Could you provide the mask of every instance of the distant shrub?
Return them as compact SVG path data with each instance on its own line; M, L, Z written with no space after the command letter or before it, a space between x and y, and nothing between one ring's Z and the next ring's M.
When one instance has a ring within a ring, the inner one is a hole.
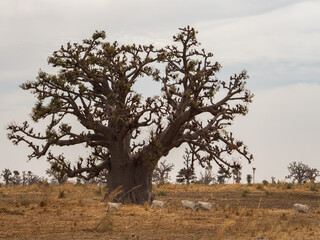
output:
M246 197L250 192L250 190L249 190L245 189L247 190L243 190L241 195L242 197Z
M45 181L41 181L37 184L40 186L45 187L49 187L49 184L47 180L43 180Z
M79 186L83 185L81 181L81 179L77 178L75 185L75 186Z
M293 189L293 183L285 183L284 188L287 189Z
M264 190L264 186L262 184L258 184L256 187L256 189L260 190Z
M98 196L100 196L102 194L102 190L100 186L98 190L95 190L95 194Z
M158 196L167 196L167 192L165 191L159 191L155 194Z
M45 207L47 205L47 201L48 200L44 199L40 201L39 204L40 207Z
M314 183L310 186L309 190L310 188L310 191L318 191L318 188L316 184Z
M270 183L266 180L263 180L262 183L265 187L266 186Z
M63 190L60 191L59 189L58 198L60 199L61 198L65 198L65 191Z

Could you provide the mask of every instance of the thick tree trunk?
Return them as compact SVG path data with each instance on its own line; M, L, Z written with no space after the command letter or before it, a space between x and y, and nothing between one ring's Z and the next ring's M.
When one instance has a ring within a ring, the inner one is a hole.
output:
M131 155L130 144L130 138L127 138L122 141L121 140L117 141L114 145L110 147L111 162L108 171L108 180L107 182L108 192L106 196L107 200L112 201L118 201L124 203L144 204L146 202L152 201L152 175L154 168L154 164L149 163L152 157L148 156L135 156L135 158ZM118 190L122 191L115 197L113 193L118 191Z
M120 167L113 168L109 171L108 180L108 195L107 199L110 201L118 201L124 203L128 203L143 204L152 200L152 170L145 166L141 165L134 165L134 163ZM121 192L114 197L113 191L117 192L118 189Z

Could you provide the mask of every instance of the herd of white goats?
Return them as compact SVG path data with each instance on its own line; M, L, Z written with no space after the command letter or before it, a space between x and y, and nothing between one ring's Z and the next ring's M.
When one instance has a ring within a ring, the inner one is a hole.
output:
M193 213L199 209L202 209L208 211L212 214L212 209L216 204L217 203L201 202L202 201L197 202L185 200L181 200L181 209L185 210L187 209L191 209ZM306 205L297 203L293 205L294 215L296 216L297 211L298 212L303 213L307 213L310 211L310 207ZM167 202L162 201L158 200L153 200L151 205L151 209L155 209L158 207L162 209L167 205ZM107 207L106 212L108 212L108 210L113 208L117 210L123 205L120 203L109 202Z

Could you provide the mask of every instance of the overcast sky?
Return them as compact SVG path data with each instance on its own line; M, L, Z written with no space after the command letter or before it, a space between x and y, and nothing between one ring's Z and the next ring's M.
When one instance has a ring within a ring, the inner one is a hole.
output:
M69 41L80 41L91 36L95 30L106 30L107 40L111 42L153 44L163 46L172 43L172 36L178 32L178 28L189 25L199 30L198 39L205 49L214 53L215 60L220 62L223 67L219 76L223 78L246 69L250 75L247 86L255 95L247 116L237 119L232 127L236 138L243 140L254 155L255 159L252 166L243 161L243 178L256 167L256 181L269 180L273 176L282 181L288 173L287 167L290 162L301 161L312 167L320 169L320 161L318 153L320 130L319 124L320 118L320 1L276 0L261 1L253 0L203 0L198 1L182 0L66 0L0 0L0 84L0 148L1 152L0 171L6 168L20 171L29 170L43 176L48 165L44 159L27 161L28 147L21 145L15 146L6 138L6 127L10 121L22 122L27 119L35 100L32 95L19 89L19 85L28 80L34 80L40 69L52 71L47 64L47 57ZM166 159L176 164L175 173L182 165L183 149L172 151ZM137 89L145 95L155 93L154 84L139 84Z

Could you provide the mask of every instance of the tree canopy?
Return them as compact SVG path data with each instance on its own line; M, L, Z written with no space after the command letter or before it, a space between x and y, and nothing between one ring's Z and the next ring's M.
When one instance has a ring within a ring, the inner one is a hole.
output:
M301 162L298 162L298 163L294 161L295 162L290 163L288 167L289 175L288 174L287 178L292 178L294 182L296 179L299 185L300 184L301 184L308 181L315 181L315 180L319 175L320 177L319 171L318 169L309 167L308 165Z
M212 62L213 54L200 49L196 31L189 26L181 29L173 38L174 44L157 50L153 45L144 46L133 44L121 45L117 42L110 43L104 40L106 36L105 31L95 32L90 39L85 40L81 43L69 43L53 53L47 62L57 70L56 75L40 71L36 80L27 82L21 85L22 89L29 91L37 97L37 101L32 111L31 118L36 123L45 118L49 122L44 132L37 132L27 120L22 124L13 123L8 126L9 138L14 144L25 143L32 149L29 159L46 155L53 168L63 170L70 177L80 177L88 179L98 176L106 168L109 172L108 184L111 190L121 185L128 191L135 186L140 186L141 195L136 191L130 191L129 201L143 202L150 194L142 194L150 191L152 173L160 158L167 155L171 149L186 144L194 146L192 151L196 153L200 164L209 164L213 161L226 170L239 167L238 163L229 160L225 156L235 153L239 154L250 162L253 158L242 141L237 140L226 130L237 115L246 115L253 95L245 87L247 76L246 70L232 76L227 80L220 80L216 75L222 67L217 61ZM62 154L57 156L49 150L54 146L69 146L83 144L93 151L87 159L81 158L74 164ZM145 98L133 89L136 81L157 81L161 86L161 95ZM70 115L84 128L80 132L67 120ZM127 180L119 179L120 175L125 175Z

